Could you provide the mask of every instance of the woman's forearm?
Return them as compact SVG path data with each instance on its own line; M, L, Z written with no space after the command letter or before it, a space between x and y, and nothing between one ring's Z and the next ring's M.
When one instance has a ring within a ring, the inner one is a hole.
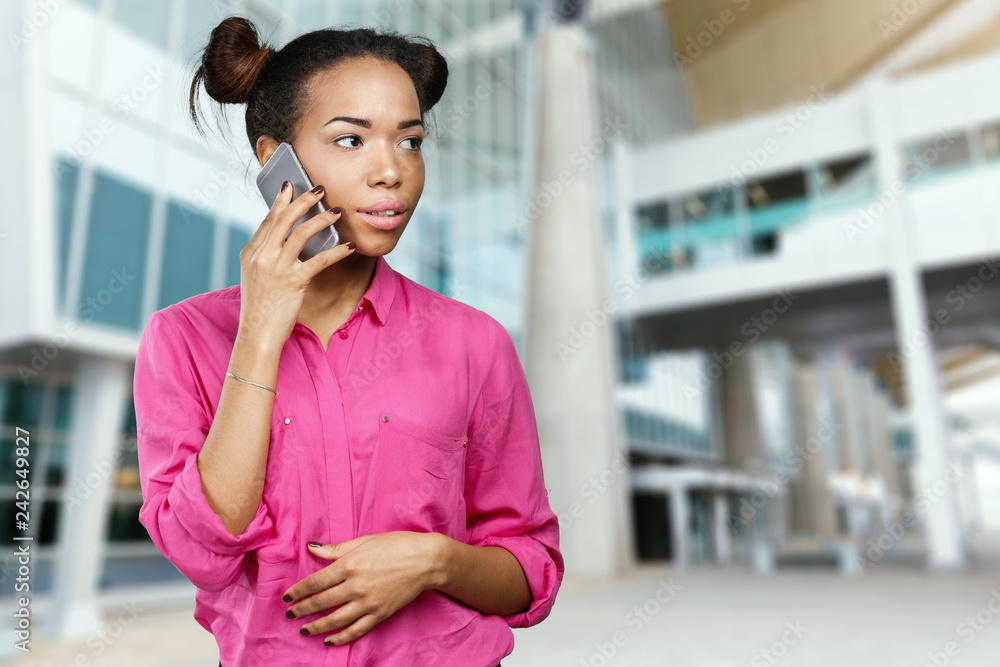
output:
M436 572L432 575L433 587L484 613L510 615L526 611L533 600L532 595L522 568L512 553L499 546L472 546L444 535L438 535L439 540Z
M274 401L274 394L265 389L225 376L219 404L209 433L197 459L203 492L210 506L220 518L229 532L235 536L242 534L253 519L261 502L264 485ZM279 364L280 350L237 336L228 369L239 377L274 388Z

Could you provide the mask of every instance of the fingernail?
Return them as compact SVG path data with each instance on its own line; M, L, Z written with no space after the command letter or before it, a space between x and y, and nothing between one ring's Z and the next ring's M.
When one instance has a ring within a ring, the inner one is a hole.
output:
M289 186L290 185L290 181L285 180L282 185L280 190L281 192L285 192Z
M324 643L324 645L329 646L333 646L335 645L333 641L331 640L325 640Z
M290 619L294 619L296 617L294 612L292 610L288 610L287 612L286 610L286 617Z
M292 601L292 597L288 594L285 594L282 599L283 599L283 601L287 603Z
M311 193L318 195L322 193L324 189L322 185L318 185L311 189Z
M350 241L346 244L349 249L354 249L356 248L356 244L354 242Z
M323 546L319 543L314 541L310 541L306 543L311 547L318 547Z
M300 631L301 634L307 636L311 634L307 628L302 628Z
M338 214L341 212L341 208L339 207L333 207L332 210L333 213Z

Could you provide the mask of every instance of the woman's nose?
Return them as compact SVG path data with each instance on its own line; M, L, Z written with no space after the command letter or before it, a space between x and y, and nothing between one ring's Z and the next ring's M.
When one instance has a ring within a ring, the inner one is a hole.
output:
M391 187L398 184L401 179L401 169L394 148L381 149L374 152L373 159L369 176L369 185Z

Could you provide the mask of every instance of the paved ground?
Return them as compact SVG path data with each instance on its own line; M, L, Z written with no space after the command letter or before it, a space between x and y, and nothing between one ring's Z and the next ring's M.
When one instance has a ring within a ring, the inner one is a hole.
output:
M516 650L503 661L504 667L721 667L740 666L867 667L996 667L1000 662L1000 535L979 537L977 564L962 574L930 575L922 571L917 560L879 561L861 577L844 577L825 569L780 569L771 576L757 576L742 568L695 568L679 574L668 567L642 567L623 578L598 580L566 579L551 617L534 628L515 631ZM141 613L111 645L37 643L32 655L11 664L56 667L80 664L113 667L212 667L218 663L214 640L194 622L190 605L182 610Z

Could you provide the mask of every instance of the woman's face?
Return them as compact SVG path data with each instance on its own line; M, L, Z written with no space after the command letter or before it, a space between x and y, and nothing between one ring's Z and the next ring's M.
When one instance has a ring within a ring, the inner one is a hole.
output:
M340 207L342 212L335 225L342 242L351 241L357 244L357 252L369 256L385 255L394 248L414 211L423 189L425 172L420 146L424 138L416 90L407 73L398 65L368 58L349 60L337 68L316 74L310 83L308 108L300 122L293 148L313 184L325 186L323 203L326 208ZM392 205L397 215L379 216L361 213L384 200L396 200L403 205ZM258 144L258 154L264 163L278 145L269 138Z

